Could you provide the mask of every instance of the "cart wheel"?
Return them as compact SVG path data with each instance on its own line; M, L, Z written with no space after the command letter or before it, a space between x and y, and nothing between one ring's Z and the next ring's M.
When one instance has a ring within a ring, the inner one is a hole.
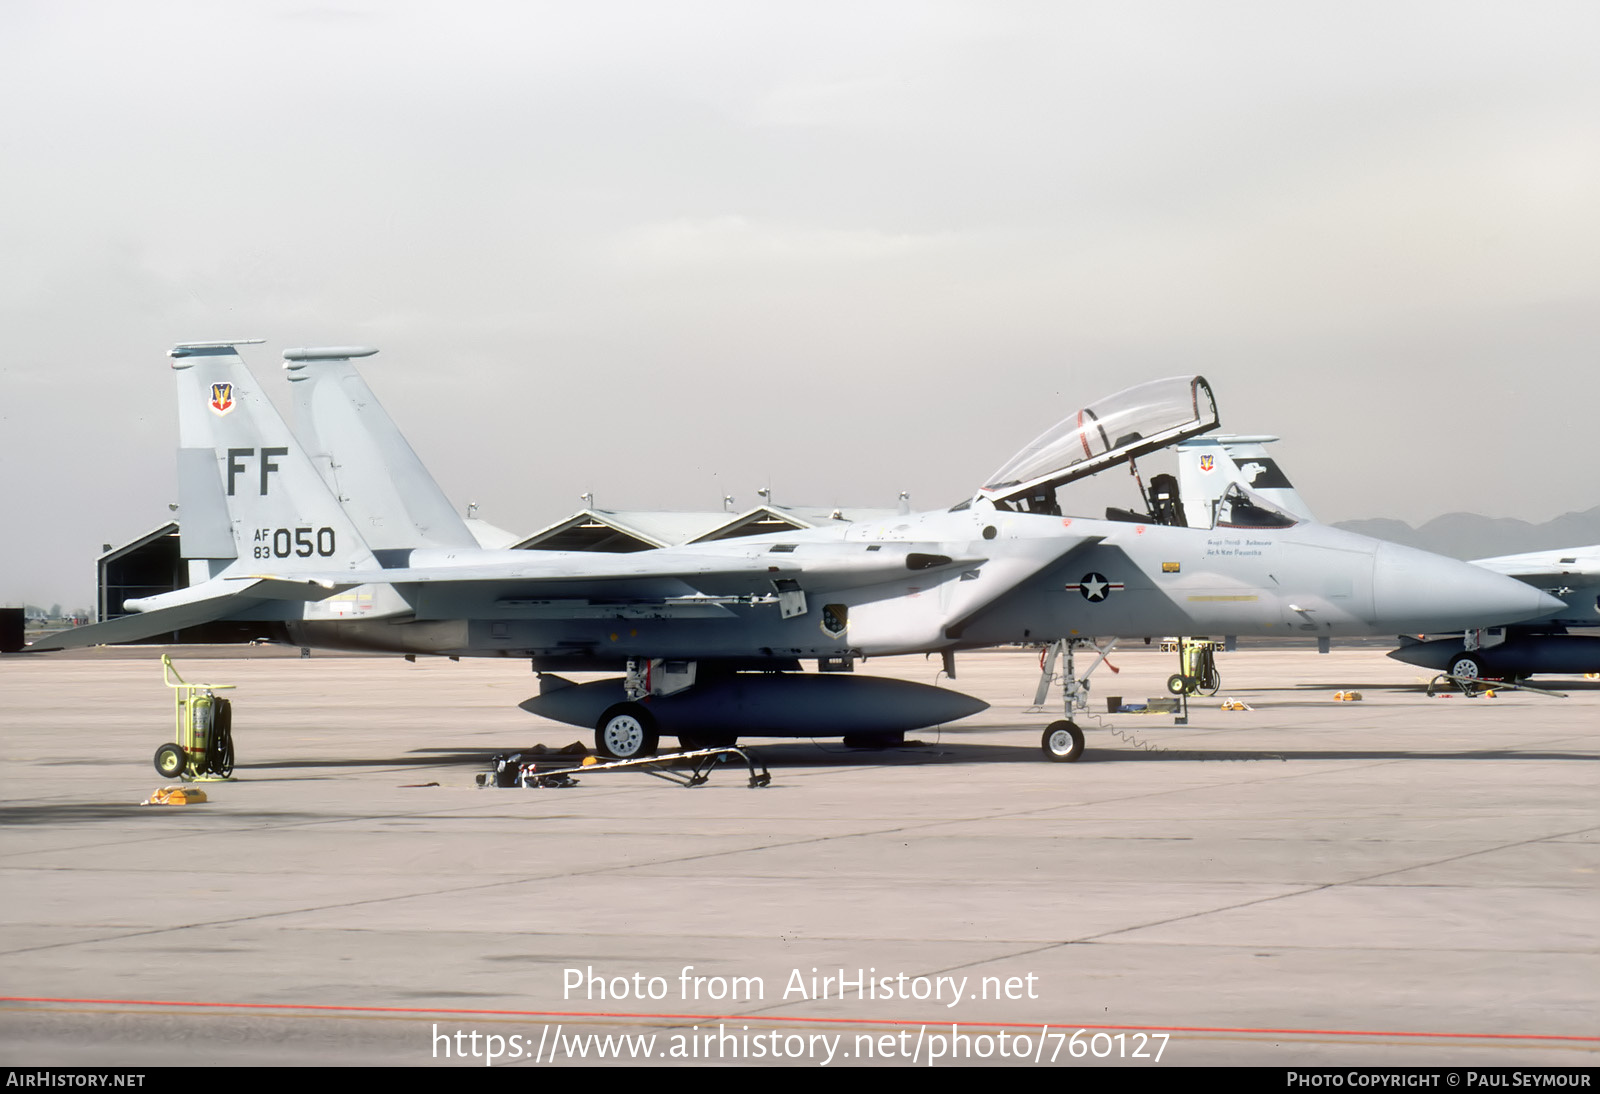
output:
M1080 729L1071 720L1060 720L1050 724L1045 730L1042 738L1041 745L1048 758L1055 762L1075 762L1081 757L1084 749L1084 738Z
M1185 693L1188 688L1188 682L1186 677L1180 674L1175 674L1170 676L1167 682L1167 687L1170 694L1177 695L1181 695Z
M163 778L172 779L182 776L187 764L187 755L181 747L173 743L166 743L157 749L154 756L154 767Z

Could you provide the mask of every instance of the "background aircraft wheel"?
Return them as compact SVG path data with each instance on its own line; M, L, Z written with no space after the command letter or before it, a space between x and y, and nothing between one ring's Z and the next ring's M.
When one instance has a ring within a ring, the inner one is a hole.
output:
M637 703L623 703L612 707L603 714L596 727L596 749L601 755L615 759L631 759L649 756L656 752L659 740L653 716Z
M1174 674L1167 680L1167 687L1170 693L1176 695L1181 695L1185 693L1188 688L1188 682L1187 678L1180 674Z
M1454 676L1477 679L1482 675L1482 668L1478 659L1470 656L1460 656L1452 660L1449 674Z
M1049 759L1056 762L1076 762L1081 756L1084 749L1084 738L1081 730L1071 720L1062 720L1051 723L1045 730L1042 739L1042 747Z
M154 767L164 779L174 779L180 777L186 768L187 758L185 751L177 744L167 743L157 749L154 756Z
M860 733L843 735L842 742L845 748L858 749L878 750L902 747L905 743L905 732L886 732L884 733Z

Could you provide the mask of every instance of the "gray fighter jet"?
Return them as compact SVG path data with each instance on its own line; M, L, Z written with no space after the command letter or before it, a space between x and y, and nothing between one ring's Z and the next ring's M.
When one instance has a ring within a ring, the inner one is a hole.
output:
M1530 586L1467 564L1298 520L1245 490L1234 491L1216 528L1191 528L1172 518L1151 490L1151 512L1104 521L1063 514L1056 492L1068 483L1217 427L1215 401L1203 377L1179 377L1145 384L1080 410L1037 438L967 499L949 510L617 555L479 549L350 363L374 351L351 347L289 351L302 436L291 434L242 362L234 342L180 344L170 352L179 392L181 552L191 563L191 587L126 603L133 615L51 636L37 650L127 641L218 619L257 621L265 634L308 647L526 659L541 673L542 691L525 708L594 728L600 751L620 757L649 753L662 734L709 743L742 735L889 736L974 713L985 704L950 690L848 672L871 656L936 651L952 669L955 651L1007 643L1200 633L1337 636L1459 629L1475 618L1516 619L1545 613L1558 603ZM624 670L620 678L576 686L554 672ZM1056 759L1076 759L1083 740L1075 728L1057 736ZM799 672L803 659L833 671Z
M1516 578L1561 600L1562 607L1547 615L1512 626L1480 626L1461 635L1423 640L1402 635L1400 646L1388 655L1394 659L1463 678L1519 679L1542 674L1600 673L1600 636L1573 632L1573 628L1600 628L1600 544L1473 560L1474 565Z

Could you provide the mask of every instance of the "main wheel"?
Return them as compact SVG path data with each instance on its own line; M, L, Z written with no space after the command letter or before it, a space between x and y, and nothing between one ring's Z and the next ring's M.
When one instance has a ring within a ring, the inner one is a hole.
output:
M596 749L601 755L615 759L633 759L653 755L657 750L659 738L653 716L639 704L629 702L613 706L603 714L596 727Z
M1476 658L1465 654L1452 659L1450 667L1448 671L1450 675L1465 678L1476 679L1482 676L1482 663Z
M1051 723L1045 730L1040 744L1049 759L1055 762L1076 762L1081 756L1084 749L1084 738L1080 729L1071 720L1062 720Z
M181 747L174 743L166 743L157 749L154 756L154 767L164 779L174 779L183 775L187 765L187 755Z

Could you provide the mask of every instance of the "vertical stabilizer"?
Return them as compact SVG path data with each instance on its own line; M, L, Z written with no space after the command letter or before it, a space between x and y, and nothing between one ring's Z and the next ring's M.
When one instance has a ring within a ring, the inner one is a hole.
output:
M177 382L179 417L180 525L184 557L234 560L227 569L239 573L270 568L273 572L375 568L378 564L360 534L313 467L305 451L245 367L235 347L249 342L181 343L169 352Z
M1267 455L1265 445L1279 438L1266 435L1223 435L1189 439L1179 443L1179 488L1185 514L1191 527L1212 528L1217 503L1231 483L1237 482L1292 516L1305 521L1315 521L1308 507L1273 459Z
M381 552L424 547L478 547L474 537L351 361L378 352L370 347L348 346L286 350L284 354L293 392L296 433L306 445L314 466L374 551Z

